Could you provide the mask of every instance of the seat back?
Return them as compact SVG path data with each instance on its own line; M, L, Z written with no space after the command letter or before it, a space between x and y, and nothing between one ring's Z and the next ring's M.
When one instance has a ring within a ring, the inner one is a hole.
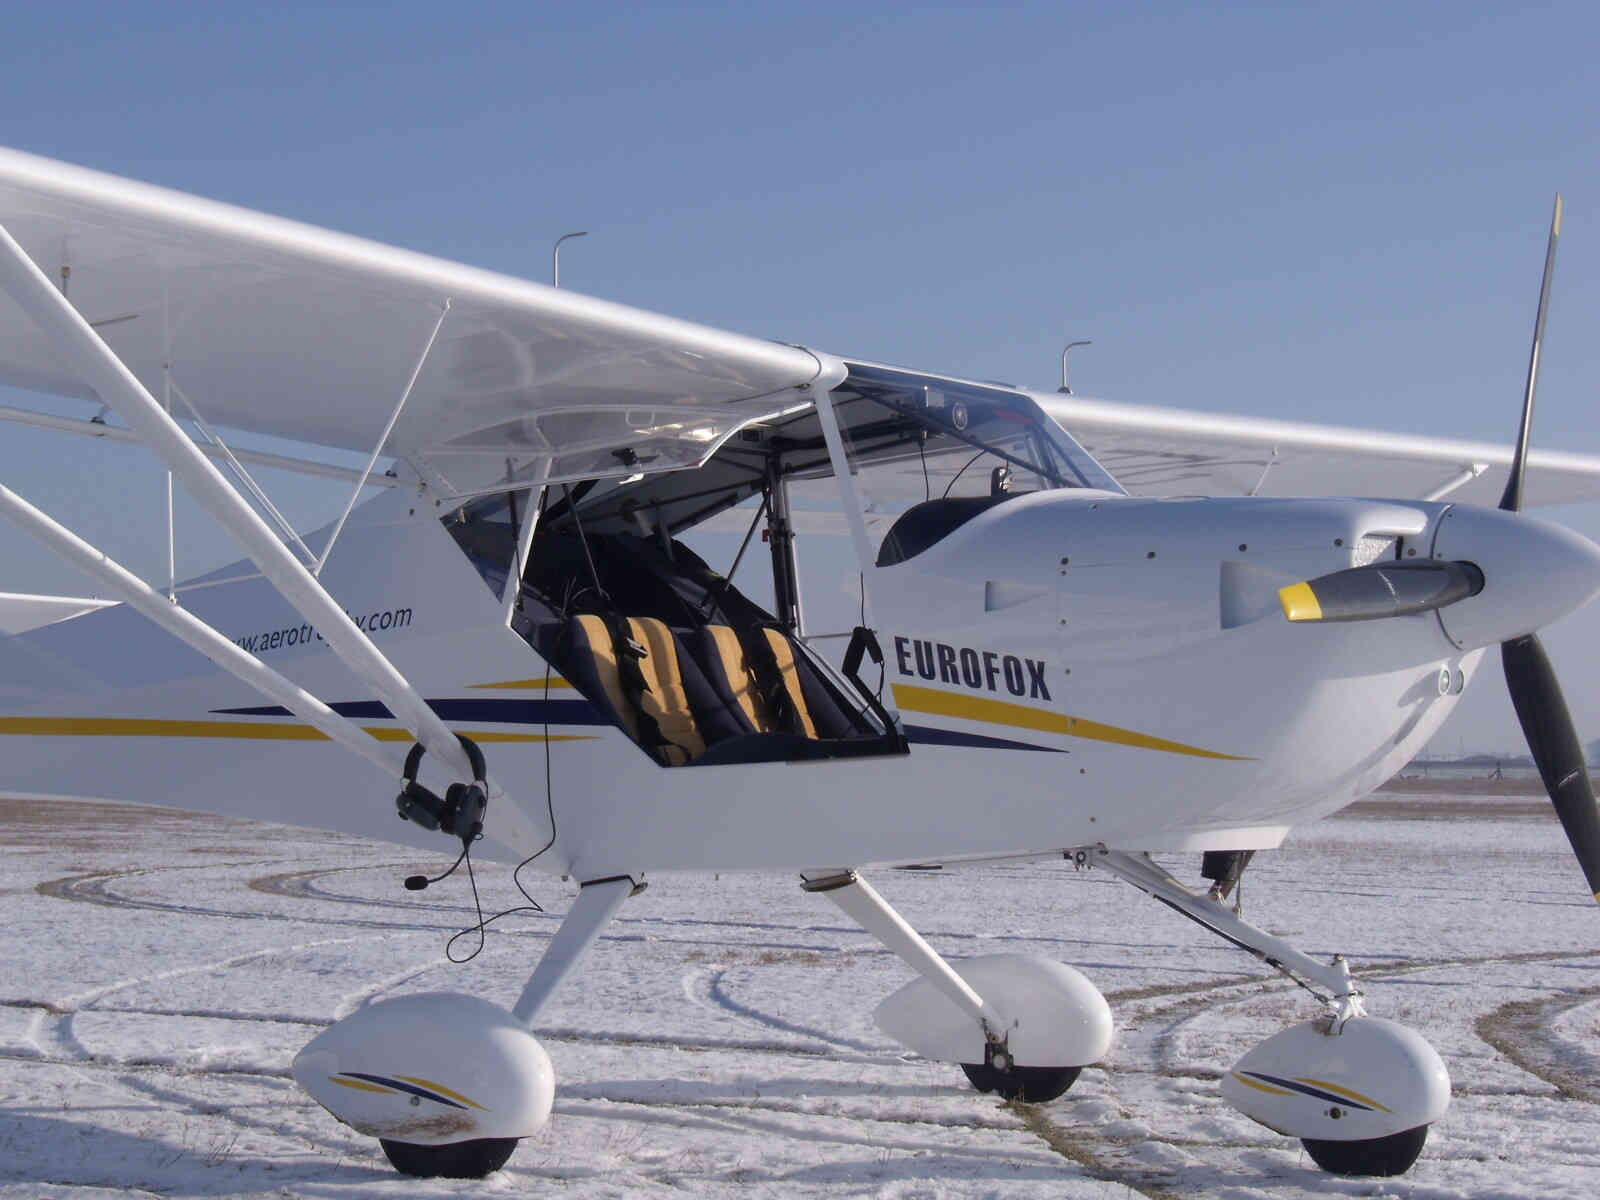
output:
M767 628L761 631L773 653L780 679L799 726L798 731L810 740L818 737L796 661L794 647L786 636L779 630Z
M644 714L654 721L662 739L667 765L681 765L702 753L706 745L691 704L686 677L693 664L680 656L676 637L663 621L653 618L628 618L627 625L634 640L645 649L646 655L638 664L646 685L638 703Z
M740 733L771 732L780 727L764 698L759 682L737 633L730 626L712 624L695 630L691 636L691 644L712 688L742 727Z
M570 647L563 669L572 683L592 701L609 708L612 721L666 766L683 765L704 751L706 745L688 695L691 685L684 679L685 666L698 677L699 671L679 653L676 636L660 621L648 618L626 619L628 638L645 653L639 658L624 648L629 661L621 661L614 632L602 616L578 613L567 622L565 635Z

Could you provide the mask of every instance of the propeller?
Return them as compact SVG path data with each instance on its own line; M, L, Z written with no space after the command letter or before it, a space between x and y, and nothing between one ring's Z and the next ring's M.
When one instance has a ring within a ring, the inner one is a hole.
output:
M1553 668L1537 636L1531 634L1501 643L1501 653L1508 689L1535 763L1593 894L1600 902L1600 817L1582 749Z
M1582 748L1553 668L1536 634L1522 631L1500 644L1507 687L1535 764L1596 900L1600 902L1600 814ZM1484 572L1472 562L1430 559L1423 561L1386 561L1342 570L1280 589L1279 596L1287 620L1298 623L1364 621L1436 611L1480 593L1485 587ZM1498 509L1508 513L1520 513L1535 393L1562 209L1560 195L1555 199L1517 439L1509 477ZM1513 576L1502 587L1501 597L1527 597L1529 580ZM1531 541L1532 529L1512 534Z
M1501 643L1502 663L1510 696L1542 780L1596 900L1600 902L1600 817L1584 756L1555 672L1537 636L1531 633ZM1521 510L1524 472L1549 294L1563 208L1558 193L1554 206L1524 394L1520 430L1508 481L1498 508L1515 513Z

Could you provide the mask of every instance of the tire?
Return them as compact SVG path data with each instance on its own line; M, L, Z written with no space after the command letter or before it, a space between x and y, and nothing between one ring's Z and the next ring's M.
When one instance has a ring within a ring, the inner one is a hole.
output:
M1355 1141L1301 1139L1305 1149L1318 1166L1329 1173L1346 1176L1392 1176L1402 1174L1410 1168L1419 1156L1426 1141L1428 1126L1422 1125L1386 1137Z
M988 1094L995 1090L997 1073L992 1066L985 1064L964 1064L960 1064L970 1083L980 1093Z
M423 1145L380 1138L380 1145L393 1167L401 1174L421 1178L442 1177L446 1178L473 1179L485 1177L504 1165L515 1151L519 1138L489 1138L437 1145Z
M994 1092L1008 1100L1018 1100L1028 1103L1046 1103L1064 1094L1078 1078L1083 1067L1014 1067L1002 1072L987 1064L963 1064L962 1068L974 1088L982 1093Z

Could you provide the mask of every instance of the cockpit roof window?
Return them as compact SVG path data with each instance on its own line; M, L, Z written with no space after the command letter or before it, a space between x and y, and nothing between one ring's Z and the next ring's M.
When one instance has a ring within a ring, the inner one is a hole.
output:
M1122 490L1101 466L1057 425L1028 396L1013 389L939 379L883 367L852 363L840 391L852 392L910 418L931 437L963 443L1033 474L1043 486Z
M1006 467L1015 477L1016 490L1077 487L1123 492L1114 479L1026 393L1009 387L970 383L852 362L846 378L825 399L834 406L849 460L858 470L872 470L871 497L876 512L897 511L929 497L990 493L992 473ZM602 532L636 529L643 524L678 534L763 491L774 477L798 483L832 478L833 470L815 408L807 407L749 424L734 432L699 470L595 481L573 489L573 499L586 525ZM561 523L568 519L566 501L558 499L543 519Z

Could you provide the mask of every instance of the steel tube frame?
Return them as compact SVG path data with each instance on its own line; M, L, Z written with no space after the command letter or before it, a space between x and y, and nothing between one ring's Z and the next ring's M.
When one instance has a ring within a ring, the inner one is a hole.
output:
M446 297L439 316L429 336L401 394L383 430L375 444L364 470L314 566L312 574L319 576L326 564L334 546L361 494L392 431L414 388L451 308L451 301Z
M508 566L506 585L502 593L503 613L506 623L510 625L521 588L522 576L528 564L532 541L537 529L540 513L540 505L545 492L544 479L549 475L551 460L546 457L535 469L536 478L526 490L524 502L526 509L515 547L512 561Z
M1347 961L1341 955L1328 964L1309 957L1281 938L1275 937L1241 919L1229 907L1188 889L1147 856L1097 847L1088 851L1087 864L1104 868L1259 959L1291 976L1302 978L1327 989L1329 1002L1339 1010L1340 1020L1364 1014L1360 990L1352 978Z
M589 949L626 899L642 890L642 884L630 876L619 876L581 884L578 896L539 961L512 1012L515 1017L531 1028L536 1017L562 982L577 969Z
M196 429L209 444L217 449L237 479L255 499L278 526L285 542L291 542L300 549L307 562L315 561L315 556L294 528L219 435L214 432L185 392L171 381L169 372L165 385L169 391L177 394L187 410ZM171 406L168 402L163 409L171 416Z
M142 440L130 430L106 425L98 421L72 418L0 405L0 421L46 430L85 436L120 444L142 444ZM332 464L245 449L233 449L232 454L242 462L293 473L353 483L362 478L362 472ZM368 486L395 487L404 486L404 482L383 474L366 480ZM198 446L199 451L211 458L223 458L223 450L210 446Z
M383 743L193 615L8 488L0 484L0 513L68 562L94 576L124 602L246 684L267 695L341 745L358 754L391 776L399 776L403 759L398 750Z
M0 225L0 290L4 290L41 329L67 361L74 363L100 400L116 410L129 427L153 450L238 543L297 612L315 626L333 652L384 701L397 718L433 756L462 779L472 778L472 766L456 737L421 696L230 484L38 267L5 228ZM513 804L504 806L514 814L500 828L535 847L544 840L531 819Z
M1439 501L1462 486L1481 476L1489 468L1487 463L1473 463L1465 466L1457 473L1424 494L1421 499L1428 502Z
M848 372L841 362L824 363L818 377L812 384L812 393L816 412L830 460L834 469L848 526L862 575L862 589L866 593L866 580L875 568L875 559L867 533L859 499L831 396L832 389L842 382ZM870 595L866 603L870 613Z
M841 873L807 872L801 876L804 890L822 894L915 971L932 983L959 1008L981 1026L987 1040L998 1045L1004 1043L1009 1027L1007 1019L991 1005L937 953L868 882L852 870Z

